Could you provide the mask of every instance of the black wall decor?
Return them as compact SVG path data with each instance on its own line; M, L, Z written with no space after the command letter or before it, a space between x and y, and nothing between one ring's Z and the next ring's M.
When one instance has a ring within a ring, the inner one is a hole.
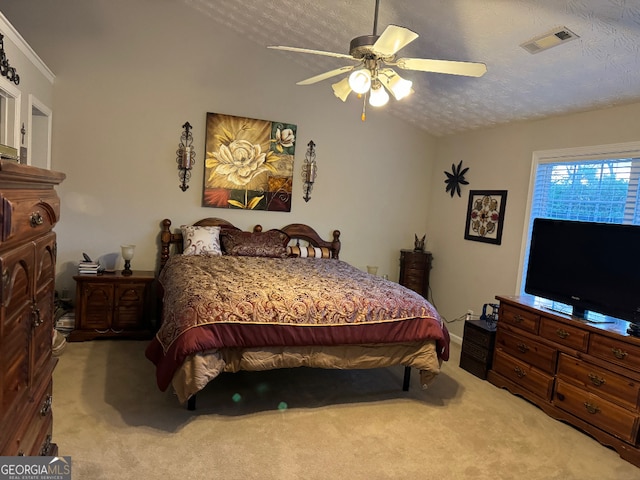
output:
M4 48L4 44L3 40L5 35L0 34L0 74L5 77L10 81L19 86L20 81L20 77L16 71L15 67L11 67L8 59L5 53Z

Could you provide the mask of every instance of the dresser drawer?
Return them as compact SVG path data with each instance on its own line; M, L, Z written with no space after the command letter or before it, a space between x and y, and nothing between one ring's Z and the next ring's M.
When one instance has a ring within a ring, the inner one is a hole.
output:
M504 352L497 350L494 357L494 361L492 369L499 374L538 396L548 401L551 397L554 381L554 377L538 370L523 362L504 353Z
M598 395L624 407L634 409L638 406L638 401L640 397L640 383L602 368L590 364L582 360L571 357L560 353L558 365L558 377L581 388Z
M509 305L501 304L499 315L499 318L501 322L512 325L534 334L538 334L540 320L540 316L526 310L515 308Z
M553 373L556 367L557 353L556 349L549 347L529 338L522 336L516 336L499 328L496 338L496 348L504 350L509 355L549 373Z
M604 431L634 445L637 437L639 419L637 414L623 408L596 395L569 384L558 379L554 396L554 405L572 414L588 423L597 427Z
M589 342L588 353L594 356L605 360L614 364L622 366L636 371L640 371L640 346L616 340L602 335L592 334Z
M50 380L45 389L39 392L34 400L30 401L25 401L19 421L18 427L14 434L10 436L9 440L0 453L7 456L23 455L30 456L36 456L41 455L46 443L50 442L52 430L52 414L51 410L52 400L52 384Z
M19 243L50 231L57 222L60 216L60 202L55 190L4 190L1 196L2 223L0 227L0 243L7 244Z
M589 333L588 331L543 317L540 323L539 335L544 338L565 346L579 351L586 352L588 347Z
M464 340L462 347L462 353L468 354L467 355L483 362L487 362L492 354L488 349L474 343Z
M414 269L422 271L427 267L428 261L428 255L424 253L420 252L407 252L403 251L401 254L401 259L406 269Z
M463 345L470 342L486 349L492 349L495 336L495 329L491 331L485 328L475 326L473 322L481 322L483 321L467 320L464 327Z

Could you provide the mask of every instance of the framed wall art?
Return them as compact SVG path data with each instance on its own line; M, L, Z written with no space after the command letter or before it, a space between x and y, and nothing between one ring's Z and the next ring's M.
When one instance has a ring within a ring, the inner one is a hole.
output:
M293 169L297 128L294 124L241 117L215 113L207 113L206 128L203 206L218 208L291 212Z
M469 196L464 239L495 244L501 244L503 226L507 195L507 190L471 190Z

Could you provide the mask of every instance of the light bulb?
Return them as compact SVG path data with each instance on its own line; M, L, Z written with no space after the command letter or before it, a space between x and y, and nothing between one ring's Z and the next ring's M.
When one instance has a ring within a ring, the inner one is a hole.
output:
M351 73L349 77L349 85L353 91L359 94L363 94L369 90L371 85L371 72L367 69L360 69Z
M387 104L389 99L389 95L380 83L378 81L377 86L373 86L371 89L369 100L370 105L375 107L379 107Z

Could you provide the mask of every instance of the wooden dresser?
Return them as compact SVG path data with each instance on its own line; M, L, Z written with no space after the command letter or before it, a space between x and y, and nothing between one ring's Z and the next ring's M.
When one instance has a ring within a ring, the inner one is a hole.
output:
M55 268L56 262L56 237L52 229L60 216L60 201L53 187L65 178L65 174L0 160L0 270L1 274L0 337L0 444L0 456L28 455L57 455L57 446L52 441L52 375L56 362L52 355Z
M527 399L542 408L548 415L571 424L588 433L604 445L614 448L620 456L635 465L640 467L640 446L638 433L640 425L640 338L627 335L628 322L605 316L606 323L591 323L544 308L539 300L529 297L515 297L499 296L500 306L493 365L488 377L489 381Z
M432 259L432 254L429 252L409 250L401 250L400 261L400 268L399 283L404 286L421 294L424 298L428 298L429 284L429 274L431 269Z

